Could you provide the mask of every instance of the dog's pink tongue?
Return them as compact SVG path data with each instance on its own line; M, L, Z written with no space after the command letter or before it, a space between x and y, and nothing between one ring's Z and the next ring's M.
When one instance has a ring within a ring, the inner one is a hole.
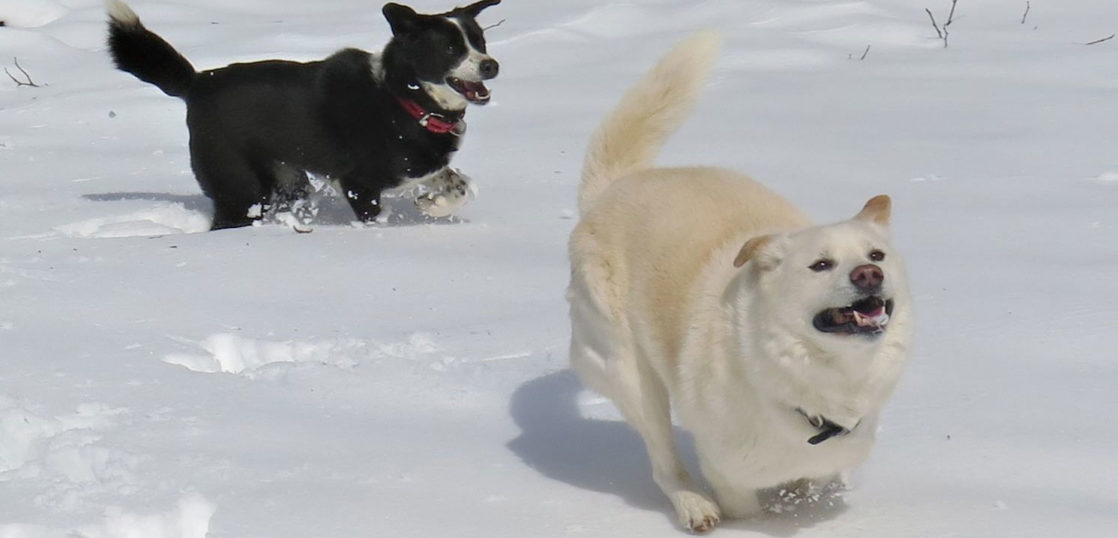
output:
M856 311L853 312L856 324L860 326L878 326L888 321L888 317L886 314L884 307L880 307L869 313L863 313Z

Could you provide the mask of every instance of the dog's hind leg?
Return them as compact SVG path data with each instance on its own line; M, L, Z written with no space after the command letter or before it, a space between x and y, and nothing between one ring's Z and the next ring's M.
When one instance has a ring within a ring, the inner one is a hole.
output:
M318 213L317 203L312 199L315 189L305 171L285 163L275 163L272 168L273 184L269 213L271 216L289 213L300 223L304 225L311 224Z
M678 455L671 419L668 391L656 374L648 367L636 359L635 354L622 353L606 363L612 383L611 397L628 421L638 432L644 441L650 460L654 480L674 506L681 524L693 532L708 532L720 521L720 511L718 505L700 491Z
M593 235L576 231L572 236L572 279L568 294L571 306L572 337L570 354L571 364L586 385L611 399L630 425L636 429L644 442L651 464L654 480L671 502L682 525L693 532L708 532L721 520L718 505L700 491L678 455L671 418L669 396L665 385L648 364L640 361L628 327L620 318L615 298L608 292L613 275Z
M314 190L305 171L284 163L275 163L272 168L273 182L273 202L279 210L289 209L294 202L307 198Z
M671 502L682 525L693 532L705 532L713 529L720 519L719 507L699 490L680 459L675 445L667 390L654 372L641 366L629 345L614 334L615 328L589 300L580 278L576 277L572 282L571 299L572 336L571 345L571 364L586 385L611 399L629 423L642 437L651 463L654 480Z
M654 480L671 502L682 525L694 532L705 532L713 529L720 519L719 508L711 499L700 491L678 455L672 423L668 390L656 372L638 354L632 335L619 306L623 300L618 294L620 270L596 239L592 229L579 227L572 235L571 243L572 275L568 294L572 334L570 356L572 366L587 385L610 399L642 437L650 460Z
M192 137L190 146L192 167L203 192L214 202L214 214L211 229L216 230L250 225L260 217L271 193L264 186L257 168L250 163L247 158L235 150L219 143L206 143Z

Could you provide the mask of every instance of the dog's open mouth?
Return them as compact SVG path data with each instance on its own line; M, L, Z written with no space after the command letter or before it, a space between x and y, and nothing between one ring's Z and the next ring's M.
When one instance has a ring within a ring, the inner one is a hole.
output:
M877 296L871 296L844 307L828 308L818 313L813 320L814 327L821 332L844 334L878 334L884 331L890 319L893 309L893 299L887 300Z
M483 82L466 81L456 77L448 77L446 80L447 84L466 98L469 102L480 105L486 104L490 99L490 92Z

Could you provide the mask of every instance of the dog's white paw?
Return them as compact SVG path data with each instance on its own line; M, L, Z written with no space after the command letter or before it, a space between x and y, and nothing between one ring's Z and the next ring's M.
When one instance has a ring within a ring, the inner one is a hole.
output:
M445 217L453 214L464 205L473 197L474 193L469 177L453 169L447 168L444 172L426 184L431 190L422 194L416 198L416 205L425 214L432 217Z
M670 496L671 501L676 510L681 525L690 531L696 533L705 533L711 531L720 521L720 511L717 504L702 494L690 491L677 491Z
M451 215L464 203L460 202L457 203L449 197L440 193L425 193L417 198L415 202L417 207L426 215L437 218Z

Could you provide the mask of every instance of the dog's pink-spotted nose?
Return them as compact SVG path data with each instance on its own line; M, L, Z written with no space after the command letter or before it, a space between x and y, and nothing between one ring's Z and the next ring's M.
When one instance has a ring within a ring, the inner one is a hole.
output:
M853 269L850 274L850 280L859 290L872 292L877 290L881 285L884 279L884 274L881 268L873 264L864 264Z

